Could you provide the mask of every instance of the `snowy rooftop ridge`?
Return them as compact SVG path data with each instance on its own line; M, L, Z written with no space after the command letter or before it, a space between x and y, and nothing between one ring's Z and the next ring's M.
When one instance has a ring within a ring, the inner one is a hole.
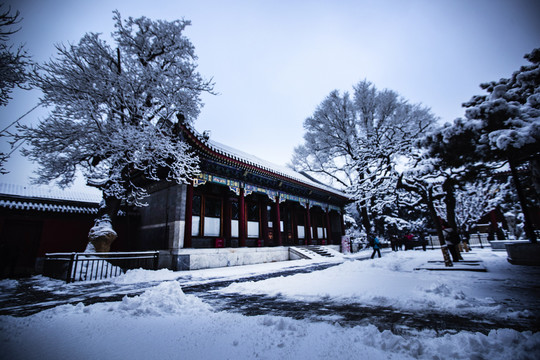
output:
M288 167L275 164L227 145L206 138L195 130L192 126L188 125L185 127L204 144L217 153L247 164L292 180L312 186L335 194L344 197L350 197L343 192L315 180Z
M98 204L101 200L101 195L97 194L87 193L70 190L62 190L58 188L37 186L14 184L0 183L0 196L7 195L7 196L28 198L37 199L58 200L62 200L87 203Z
M40 203L36 201L24 201L4 200L0 200L0 208L5 208L19 210L33 210L47 212L72 213L93 214L97 214L99 208L90 206L78 206L72 205L52 204Z
M207 145L217 152L221 154L249 164L262 169L297 181L303 183L343 196L348 197L345 193L319 182L314 181L310 178L286 166L281 166L267 161L250 154L246 153L234 148L212 140L208 140Z

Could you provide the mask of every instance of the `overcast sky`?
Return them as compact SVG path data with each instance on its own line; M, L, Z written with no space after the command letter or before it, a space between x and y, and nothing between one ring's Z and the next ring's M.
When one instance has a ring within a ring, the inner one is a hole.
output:
M35 61L44 61L55 55L54 43L76 43L85 32L99 32L107 36L113 31L112 11L117 8L124 18L128 16L170 20L184 18L193 21L186 34L196 46L200 74L215 81L217 96L204 96L205 105L195 126L198 131L210 130L212 139L280 165L290 162L294 147L302 143L304 119L312 114L316 107L331 90L351 91L354 84L363 79L373 82L377 87L395 90L411 102L424 104L445 122L463 115L461 104L476 94L481 94L480 83L506 77L526 63L522 56L540 45L540 1L534 0L375 1L363 0L280 1L174 0L169 1L105 0L82 1L64 0L14 0L6 2L23 15L22 29L11 39L16 43L23 42ZM2 129L37 104L39 93L17 91L11 103L0 111L0 125ZM0 182L27 184L33 166L15 154L6 166L11 173L0 177ZM40 108L24 118L23 124L33 123L46 115L46 110ZM2 151L9 150L5 138L0 138Z

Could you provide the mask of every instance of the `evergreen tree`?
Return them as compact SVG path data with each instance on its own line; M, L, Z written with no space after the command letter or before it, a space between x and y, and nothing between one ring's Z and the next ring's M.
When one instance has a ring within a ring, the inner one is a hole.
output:
M536 49L524 56L531 64L522 67L509 78L503 78L496 82L481 84L481 88L487 91L488 95L476 96L463 105L467 108L464 119L456 119L452 125L448 124L429 139L431 154L439 157L452 166L465 166L469 169L479 163L506 162L510 167L524 216L527 234L531 242L537 242L528 210L528 201L538 202L540 187L540 49ZM529 200L527 198L519 178L519 169L520 165L526 165L532 179L534 192Z

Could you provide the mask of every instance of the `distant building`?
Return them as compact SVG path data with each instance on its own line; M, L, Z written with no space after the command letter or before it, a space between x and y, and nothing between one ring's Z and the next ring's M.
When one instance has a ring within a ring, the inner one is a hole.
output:
M13 277L29 275L35 273L36 260L42 258L46 252L71 252L82 251L86 248L88 232L97 213L100 200L99 196L89 194L39 187L5 184L0 184L0 277ZM126 225L126 217L122 216L117 224L118 231L121 235L121 240L114 244L115 249L125 248L127 238L131 236Z

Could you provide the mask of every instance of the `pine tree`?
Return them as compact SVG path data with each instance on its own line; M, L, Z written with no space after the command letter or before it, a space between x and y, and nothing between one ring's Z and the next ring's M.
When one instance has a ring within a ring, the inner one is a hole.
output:
M525 219L526 231L531 242L537 242L528 210L528 203L532 201L539 202L540 180L540 49L536 49L524 56L531 64L523 66L508 79L504 78L496 82L481 84L481 88L487 91L487 95L475 96L468 102L464 104L466 111L464 119L456 119L452 125L448 124L431 138L432 153L451 164L470 168L481 162L504 162L509 165ZM526 165L532 179L534 192L531 199L527 199L519 178L519 169L520 165Z

